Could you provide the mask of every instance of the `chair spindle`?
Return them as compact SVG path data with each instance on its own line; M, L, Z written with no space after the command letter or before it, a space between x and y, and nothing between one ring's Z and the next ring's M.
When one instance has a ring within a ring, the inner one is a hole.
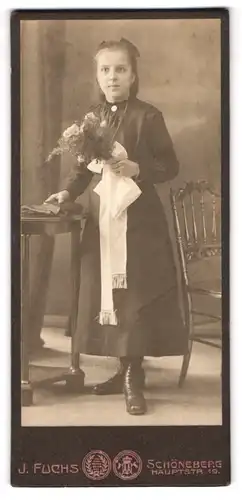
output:
M203 239L203 243L206 244L207 240L206 222L205 217L204 197L204 195L202 191L200 202L201 206L202 224Z
M184 222L185 232L186 245L189 246L191 246L191 240L189 232L188 225L186 209L184 200L182 200L182 206Z
M176 199L174 195L172 195L172 204L173 212L175 220L177 235L178 244L180 249L179 256L186 286L188 285L188 278L186 266L185 254L183 246L182 238L179 219L176 202ZM182 200L182 205L184 217L185 226L186 238L186 243L188 246L190 240L189 237L187 221L186 216L186 210L184 204Z
M192 219L192 223L193 233L194 243L197 244L198 240L197 231L196 220L195 213L194 200L193 193L191 193L190 196L191 207Z

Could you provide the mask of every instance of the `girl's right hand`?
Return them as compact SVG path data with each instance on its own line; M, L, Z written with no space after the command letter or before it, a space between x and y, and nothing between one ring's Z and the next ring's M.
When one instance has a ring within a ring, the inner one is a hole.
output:
M65 202L69 200L70 199L70 195L68 191L66 190L64 190L57 193L53 194L47 198L44 202L45 203L55 203L60 204Z

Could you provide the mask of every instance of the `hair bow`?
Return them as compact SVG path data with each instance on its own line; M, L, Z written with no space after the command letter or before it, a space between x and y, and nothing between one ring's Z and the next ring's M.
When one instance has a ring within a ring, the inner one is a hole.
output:
M119 39L121 40L115 41L103 41L99 44L98 49L99 50L106 48L110 48L115 45L119 45L125 47L132 56L137 58L140 57L140 54L137 47L131 42L128 40L124 38Z

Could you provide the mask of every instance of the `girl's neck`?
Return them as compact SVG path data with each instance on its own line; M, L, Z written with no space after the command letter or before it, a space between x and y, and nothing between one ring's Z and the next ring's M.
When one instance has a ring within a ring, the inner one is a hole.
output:
M104 103L106 102L109 106L116 105L118 106L126 103L134 99L135 97L135 96L130 95L121 99L117 99L111 100L107 99L106 96L103 95L101 98L101 99Z
M111 100L105 97L105 99L107 103L112 105L116 104L120 104L124 102L128 102L127 101L129 98L129 96L126 97L118 99L111 99Z

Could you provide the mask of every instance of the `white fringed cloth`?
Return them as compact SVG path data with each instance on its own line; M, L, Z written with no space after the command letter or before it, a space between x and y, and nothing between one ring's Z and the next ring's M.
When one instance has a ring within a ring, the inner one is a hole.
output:
M92 171L98 173L102 173L102 179L94 189L100 198L99 224L100 240L101 276L101 310L99 314L99 323L102 325L117 325L118 323L116 311L114 310L113 295L113 289L127 288L127 209L141 194L141 190L134 181L130 178L119 176L113 172L111 166L106 162L102 162L95 160L89 164L87 168ZM127 153L121 144L115 142L114 148L112 156L121 160L127 158Z

